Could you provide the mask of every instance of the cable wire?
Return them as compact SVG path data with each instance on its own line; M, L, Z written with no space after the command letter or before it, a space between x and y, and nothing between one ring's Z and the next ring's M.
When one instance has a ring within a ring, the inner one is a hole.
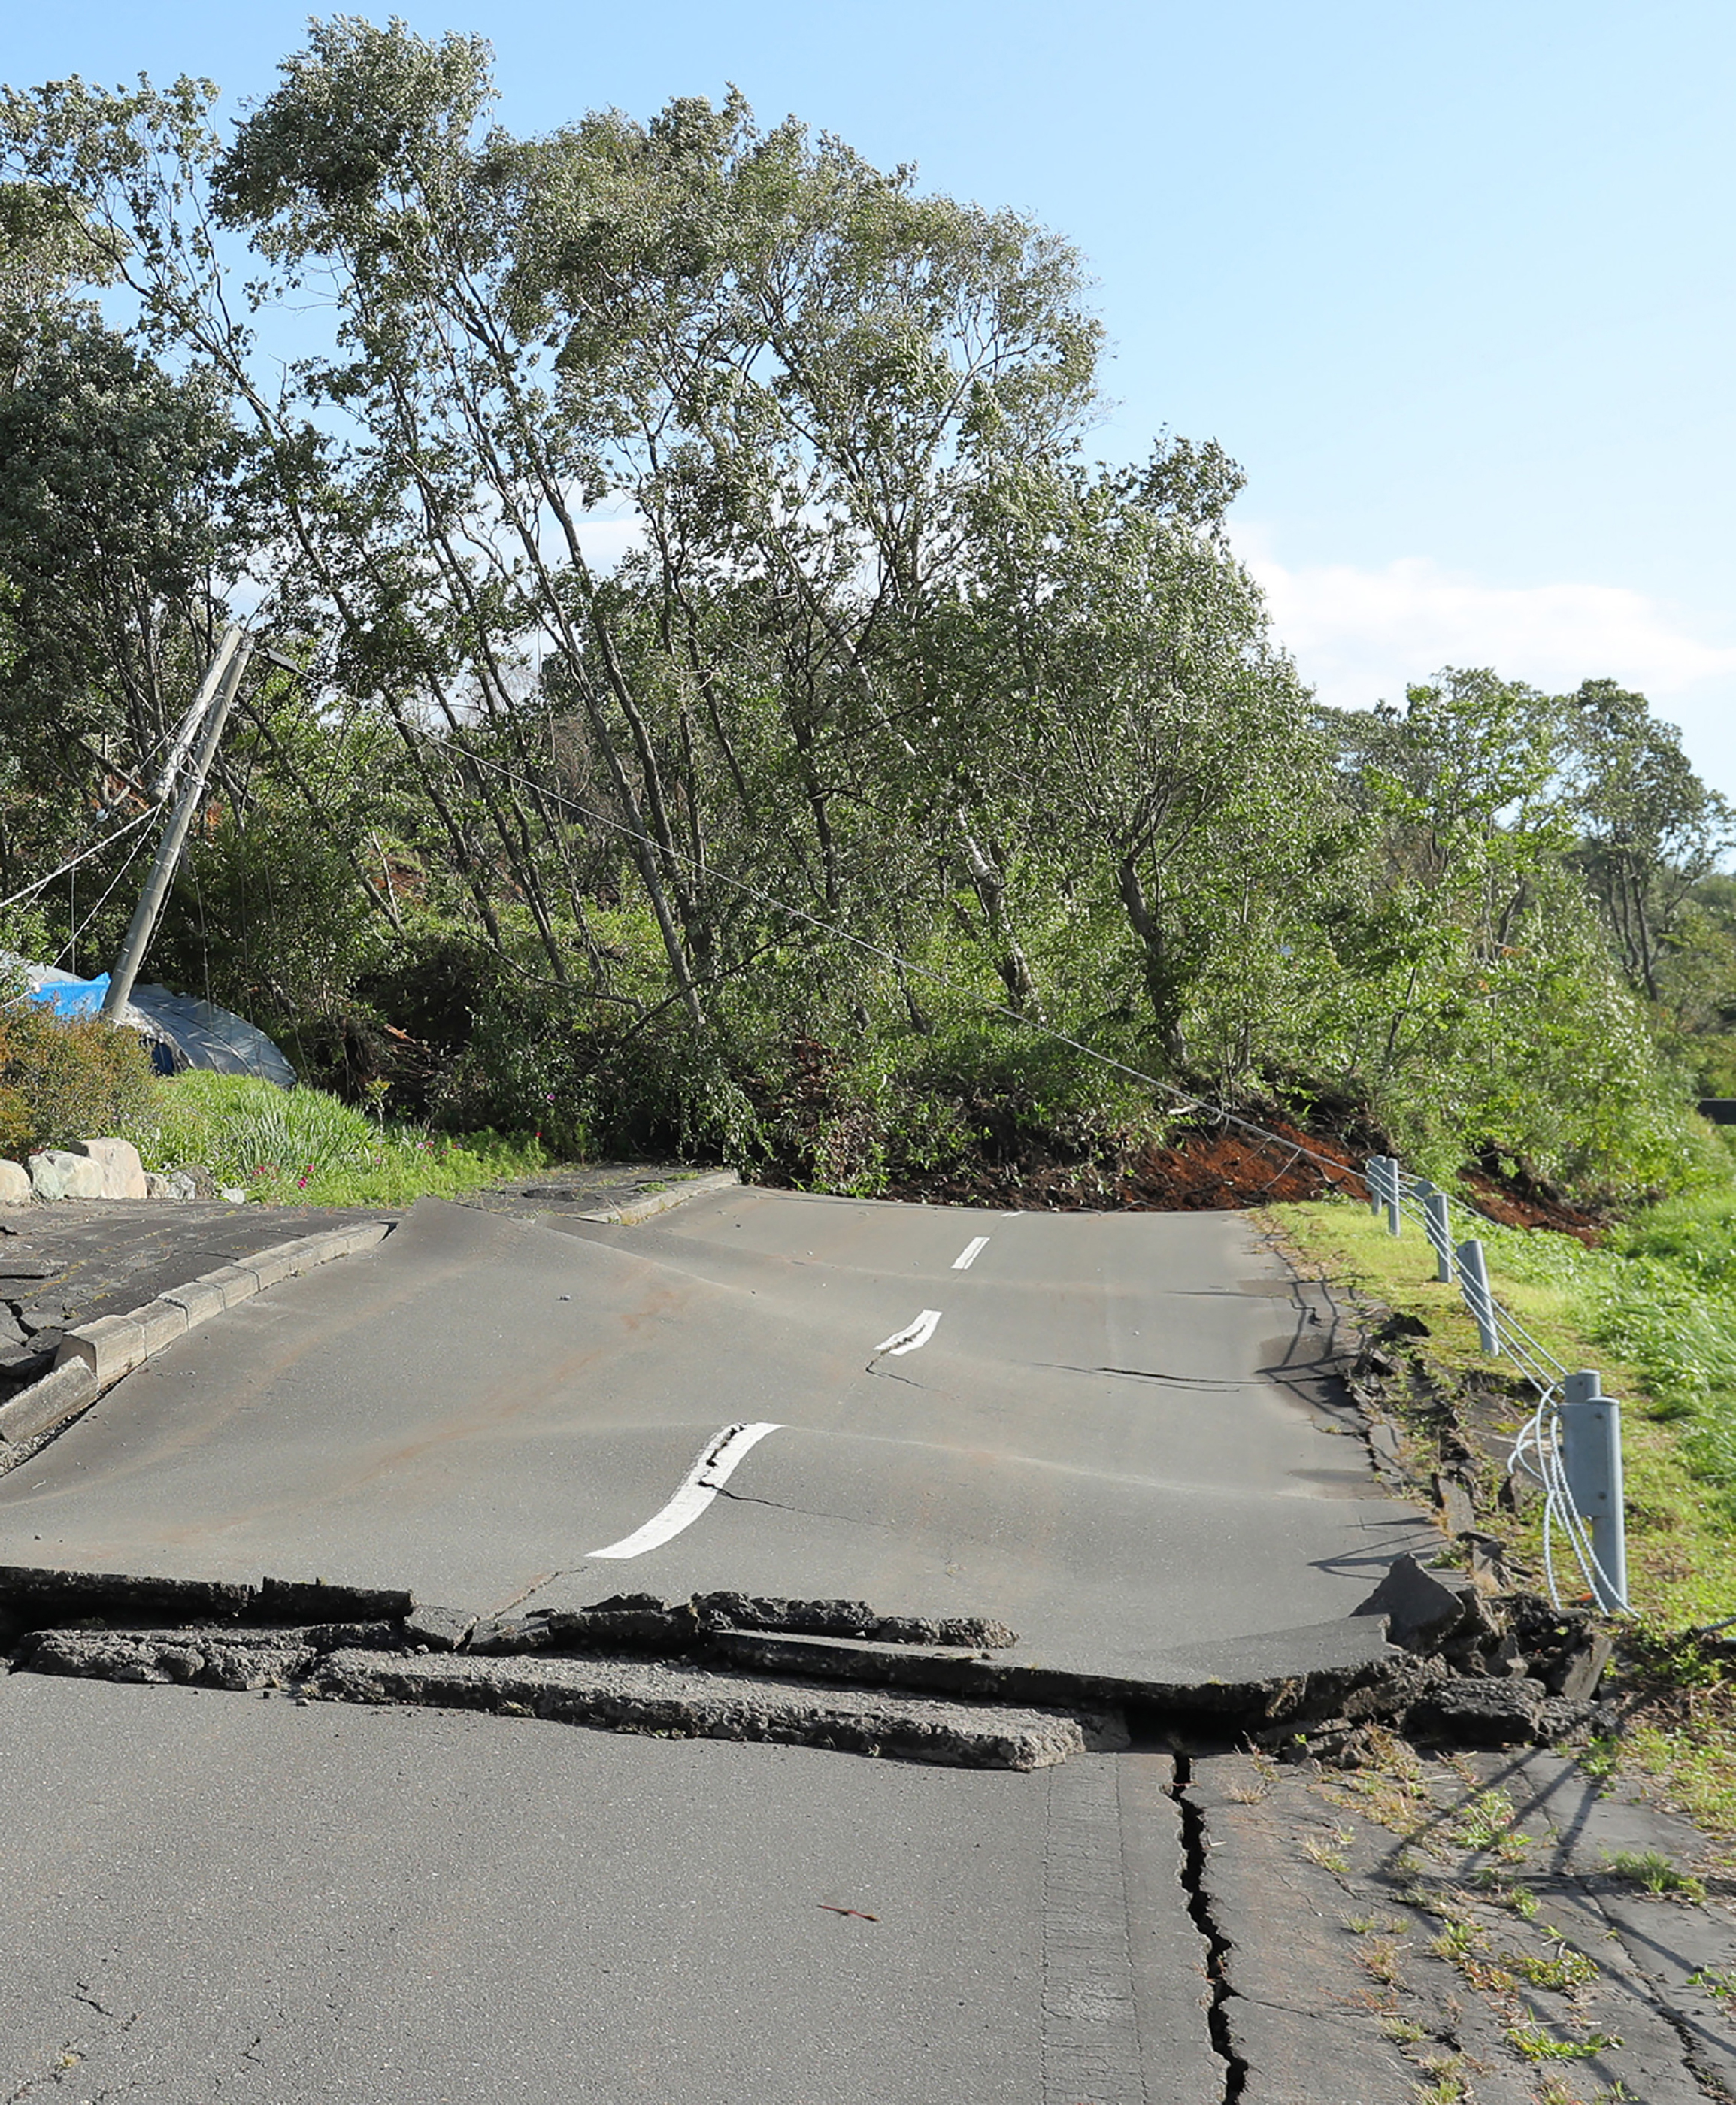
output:
M104 839L43 878L0 901L0 909L10 907L31 896L108 848L138 826L156 816L160 807L151 806Z
M136 840L120 868L89 913L56 954L56 959L75 954L77 944L87 932L146 845L147 836L141 834Z

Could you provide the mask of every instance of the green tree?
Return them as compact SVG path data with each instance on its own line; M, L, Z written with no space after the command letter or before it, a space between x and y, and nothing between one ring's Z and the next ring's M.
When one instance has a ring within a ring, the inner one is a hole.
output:
M1608 679L1586 681L1565 703L1571 729L1571 811L1582 835L1578 857L1617 945L1629 979L1654 1003L1661 998L1660 967L1693 888L1736 842L1736 811L1701 780L1681 750L1678 730L1652 717L1646 698Z

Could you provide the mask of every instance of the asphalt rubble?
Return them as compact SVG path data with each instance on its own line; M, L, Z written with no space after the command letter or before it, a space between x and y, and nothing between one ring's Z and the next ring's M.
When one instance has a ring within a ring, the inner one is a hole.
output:
M1341 1662L1242 1678L1106 1676L1009 1657L1017 1634L993 1621L882 1617L863 1602L768 1599L717 1593L669 1603L649 1594L620 1595L586 1608L479 1618L390 1591L267 1579L257 1584L0 1567L0 1637L16 1670L244 1690L279 1689L309 1699L463 1707L618 1729L737 1739L775 1739L893 1757L1026 1769L1130 1743L1130 1732L1238 1736L1247 1745L1354 1765L1383 1728L1434 1743L1493 1748L1532 1744L1586 1727L1608 1642L1578 1616L1523 1599L1503 1615L1471 1584L1402 1558L1364 1606L1369 1622Z

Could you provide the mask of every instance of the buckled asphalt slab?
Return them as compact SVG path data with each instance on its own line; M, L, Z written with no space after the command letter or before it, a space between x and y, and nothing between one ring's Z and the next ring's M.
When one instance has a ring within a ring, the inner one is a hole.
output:
M1234 1290L1251 1271L1288 1289L1240 1223L1208 1224L1218 1252L1201 1256L1197 1222L1166 1216L1118 1216L1087 1277L1067 1278L1045 1298L1025 1276L1043 1259L1017 1242L1046 1232L1064 1249L1075 1220L1025 1214L996 1231L1020 1271L1008 1286L982 1260L962 1279L948 1275L974 1215L939 1209L874 1207L855 1228L858 1263L819 1263L765 1258L753 1284L723 1283L634 1248L634 1229L593 1241L427 1200L368 1258L285 1281L172 1344L122 1382L26 1470L0 1480L0 1558L74 1569L242 1580L270 1570L396 1588L476 1612L584 1605L634 1584L673 1600L709 1592L869 1600L884 1615L992 1616L1021 1631L1020 1663L1110 1676L1215 1678L1211 1648L1291 1629L1269 1669L1300 1671L1367 1633L1336 1630L1397 1553L1433 1538L1421 1515L1378 1495L1359 1446L1291 1393L1304 1316L1281 1298ZM691 1526L628 1563L595 1559L662 1508L721 1424L777 1422ZM696 1200L678 1218L725 1240L735 1218L786 1208L790 1230L812 1237L813 1212L783 1194L746 1192ZM919 1356L877 1361L875 1346L926 1298L946 1304L939 1335Z

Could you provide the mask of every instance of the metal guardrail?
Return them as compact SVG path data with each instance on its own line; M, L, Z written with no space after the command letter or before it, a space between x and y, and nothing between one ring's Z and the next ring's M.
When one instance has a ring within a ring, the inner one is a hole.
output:
M1438 1281L1458 1284L1487 1355L1508 1357L1537 1393L1537 1405L1515 1443L1508 1464L1508 1474L1528 1476L1543 1491L1543 1553L1550 1599L1561 1606L1555 1567L1555 1538L1564 1536L1599 1607L1606 1613L1630 1613L1625 1546L1620 1404L1603 1394L1598 1370L1570 1371L1532 1336L1491 1290L1483 1243L1474 1234L1455 1245L1451 1218L1455 1207L1474 1222L1484 1218L1426 1179L1407 1174L1396 1158L1378 1155L1367 1160L1364 1173L1373 1212L1385 1214L1389 1232L1400 1236L1407 1215L1421 1227L1435 1256Z

